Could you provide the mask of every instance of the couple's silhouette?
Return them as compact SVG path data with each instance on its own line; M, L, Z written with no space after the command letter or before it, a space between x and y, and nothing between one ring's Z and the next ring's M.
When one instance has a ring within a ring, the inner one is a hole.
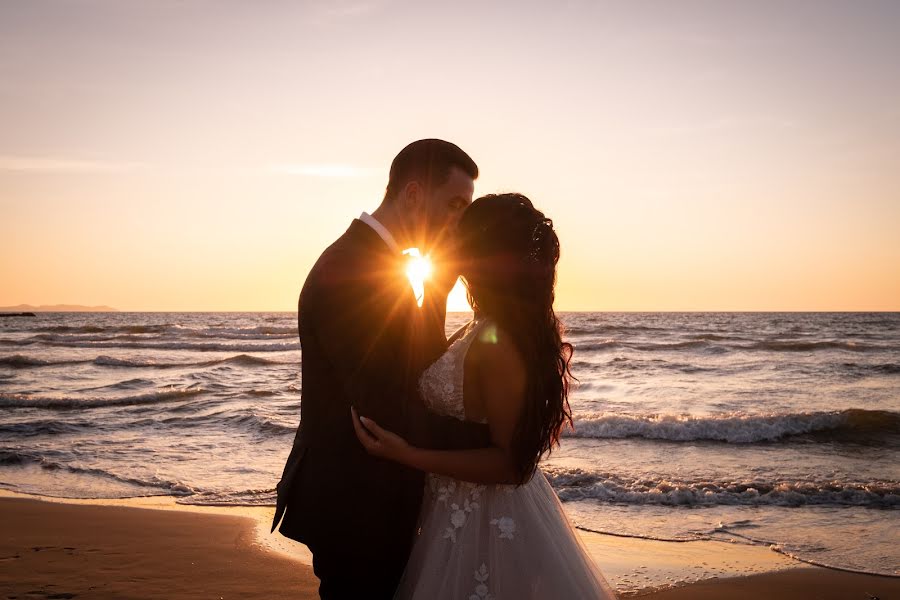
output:
M442 140L426 139L407 145L393 161L383 202L373 214L364 213L319 257L302 288L297 312L302 352L302 398L300 423L277 490L277 503L272 529L309 546L321 598L611 598L615 597L572 528L536 462L557 442L562 426L571 419L567 400L571 346L560 339L561 327L552 309L559 243L551 223L526 197L516 194L490 195L471 201L479 167L460 147ZM476 317L447 341L445 330L447 294L462 274ZM429 255L435 267L420 305L407 278L404 250L412 246Z

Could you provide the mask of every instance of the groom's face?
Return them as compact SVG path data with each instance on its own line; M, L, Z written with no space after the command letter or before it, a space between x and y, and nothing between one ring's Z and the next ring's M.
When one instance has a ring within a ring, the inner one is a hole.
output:
M474 180L466 173L457 167L452 167L446 182L432 190L426 196L425 207L425 241L428 248L441 248L448 251L455 244L457 224L463 212L472 202L474 190Z

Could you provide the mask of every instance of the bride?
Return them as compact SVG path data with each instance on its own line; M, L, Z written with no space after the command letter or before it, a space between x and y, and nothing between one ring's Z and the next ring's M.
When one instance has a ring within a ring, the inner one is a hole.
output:
M550 221L528 199L516 193L480 197L467 208L459 223L460 265L475 318L456 333L448 350L422 374L418 385L429 410L489 425L491 446L477 450L445 451L416 448L370 419L352 415L357 435L368 453L428 472L416 541L395 597L429 599L611 599L616 598L566 517L559 500L536 463L557 444L562 427L572 423L568 399L572 346L561 340L561 327L552 307L560 243Z

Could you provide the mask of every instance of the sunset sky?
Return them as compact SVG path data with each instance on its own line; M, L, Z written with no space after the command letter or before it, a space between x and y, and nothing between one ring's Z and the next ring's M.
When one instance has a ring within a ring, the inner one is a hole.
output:
M525 193L554 220L563 245L556 304L560 310L900 310L900 1L689 2L478 2L324 1L24 0L0 2L0 304L103 304L134 311L295 310L301 284L319 253L363 210L373 211L381 200L391 159L407 142L424 137L448 138L466 150L482 168L475 194L512 190Z

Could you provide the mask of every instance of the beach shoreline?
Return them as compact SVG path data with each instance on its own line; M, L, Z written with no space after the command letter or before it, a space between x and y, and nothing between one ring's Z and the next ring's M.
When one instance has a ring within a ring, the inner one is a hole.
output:
M0 514L7 525L0 546L0 583L10 597L169 598L317 598L318 581L310 569L311 556L304 546L269 530L274 509L268 506L250 507L178 505L171 496L99 500L67 499L33 496L3 490L0 494ZM849 573L807 565L762 547L706 541L682 543L638 539L587 532L579 532L588 549L620 596L675 600L690 598L752 598L763 590L775 600L779 598L888 598L900 593L900 578ZM816 595L797 595L803 589L817 589Z

